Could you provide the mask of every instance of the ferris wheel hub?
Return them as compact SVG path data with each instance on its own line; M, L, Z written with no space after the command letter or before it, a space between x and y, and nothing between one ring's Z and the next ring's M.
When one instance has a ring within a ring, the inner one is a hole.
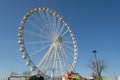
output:
M63 37L59 36L53 40L53 43L56 44L61 44L62 42L62 38Z

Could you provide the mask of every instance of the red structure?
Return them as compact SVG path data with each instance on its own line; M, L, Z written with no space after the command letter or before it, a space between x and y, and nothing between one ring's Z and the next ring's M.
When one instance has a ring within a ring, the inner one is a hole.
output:
M71 72L67 72L63 77L62 80L88 80L79 75L79 73L74 73L72 70Z

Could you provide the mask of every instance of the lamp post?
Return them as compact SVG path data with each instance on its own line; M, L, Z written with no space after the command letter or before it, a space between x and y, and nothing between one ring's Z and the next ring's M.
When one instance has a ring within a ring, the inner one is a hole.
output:
M97 59L96 55L97 51L95 50L93 50L92 53L93 53L95 58L95 62L97 63Z
M99 67L99 63L96 55L97 51L95 50L93 50L92 53L94 54L95 62L96 71L98 80L101 80L101 75L99 69L100 65Z

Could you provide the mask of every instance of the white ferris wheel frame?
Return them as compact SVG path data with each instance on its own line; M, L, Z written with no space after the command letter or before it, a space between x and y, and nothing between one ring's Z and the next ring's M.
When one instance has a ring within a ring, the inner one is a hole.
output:
M54 15L62 22L64 22L62 23L66 26L67 30L70 34L71 40L72 38L72 42L74 49L74 54L73 58L74 56L73 60L74 59L72 63L72 69L73 71L75 67L77 62L78 56L78 49L76 41L72 31L69 24L67 22L60 14L52 9L45 7L38 7L36 8L35 8L31 10L27 13L26 14L21 21L19 29L19 31L18 35L19 39L18 43L20 44L20 52L22 52L23 53L22 58L26 60L26 65L31 66L31 70L34 71L35 71L39 74L41 75L45 75L34 63L31 58L25 46L24 37L23 38L24 34L24 27L26 26L24 26L28 18L35 13L39 11L41 11L48 12ZM61 36L57 39L60 43L61 39ZM51 50L52 46L50 47L48 52Z

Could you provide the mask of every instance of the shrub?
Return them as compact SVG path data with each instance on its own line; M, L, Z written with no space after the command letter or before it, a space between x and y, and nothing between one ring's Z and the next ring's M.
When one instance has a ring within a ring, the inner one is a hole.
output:
M34 75L35 76L31 76L28 80L44 80L44 77L40 76L41 77L37 77Z

